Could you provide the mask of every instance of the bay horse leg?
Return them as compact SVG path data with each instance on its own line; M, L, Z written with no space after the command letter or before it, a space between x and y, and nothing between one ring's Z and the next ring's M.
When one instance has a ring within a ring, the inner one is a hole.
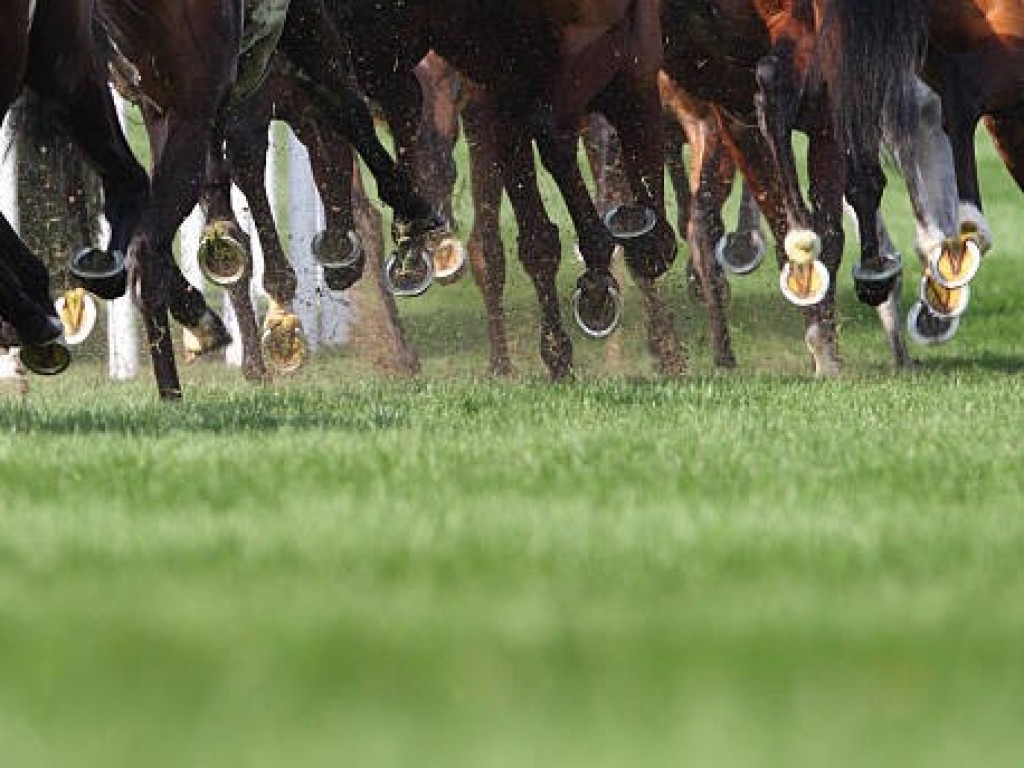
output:
M500 227L500 209L502 197L501 159L496 145L499 140L495 132L495 116L485 102L486 96L478 92L476 86L467 85L466 101L461 112L468 151L473 204L473 224L468 245L468 255L474 279L483 297L488 329L490 372L496 376L511 376L513 372L508 346L503 299L506 277L506 262ZM538 299L542 294L538 288Z
M204 237L211 233L224 234L242 247L244 252L243 267L238 279L223 288L227 293L237 320L242 349L242 375L249 381L263 381L267 379L267 372L259 342L259 336L251 293L251 283L253 271L251 249L248 235L244 233L236 218L231 198L232 166L223 149L223 141L217 135L211 142L207 153L206 178L200 201L200 205L206 222ZM186 337L186 349L190 338L189 333Z
M443 224L425 199L416 192L408 173L399 168L379 141L368 106L353 88L354 79L349 62L350 43L342 36L348 31L339 30L328 17L321 0L293 0L278 47L312 79L322 102L368 167L376 180L381 200L395 211L399 234L403 236L418 237L442 228Z

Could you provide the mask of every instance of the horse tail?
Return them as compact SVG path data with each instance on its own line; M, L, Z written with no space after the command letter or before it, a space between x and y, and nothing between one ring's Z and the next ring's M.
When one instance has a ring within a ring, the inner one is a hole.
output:
M909 135L916 123L915 74L922 60L927 36L928 0L815 0L819 35L817 63L829 93L839 134L846 146L878 146L883 129L893 137Z

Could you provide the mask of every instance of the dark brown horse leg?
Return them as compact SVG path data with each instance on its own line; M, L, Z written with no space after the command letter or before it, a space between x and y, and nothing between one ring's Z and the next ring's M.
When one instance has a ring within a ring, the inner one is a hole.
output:
M469 259L475 281L483 297L487 321L491 373L496 376L510 376L513 372L508 346L503 299L506 276L505 254L500 229L500 208L502 193L501 161L496 146L494 117L486 104L481 101L484 97L473 89L468 92L462 115L468 150L473 203L473 226L469 241Z
M232 341L219 317L209 308L201 292L189 284L172 259L172 241L177 228L199 200L212 115L205 119L190 119L169 115L159 117L149 114L147 121L155 162L152 180L152 195L129 248L129 279L141 308L160 396L164 399L177 399L182 397L167 310L180 322L191 329L205 352L222 348Z
M436 230L442 225L429 203L416 192L408 174L398 167L379 141L366 103L353 89L353 79L348 60L351 47L343 34L326 15L322 0L292 0L287 20L280 42L280 49L315 81L322 104L337 121L342 131L365 162L376 180L381 199L395 211L401 228L413 236Z
M248 236L243 232L236 218L231 198L232 170L230 162L224 154L222 141L215 137L207 153L206 180L200 201L206 223L207 231L225 231L245 249L244 266L238 279L225 287L237 320L242 349L242 369L244 377L251 381L264 381L268 377L259 342L259 336L251 294L252 266L251 250Z
M621 317L622 306L621 289L611 272L611 261L616 242L601 220L582 176L576 156L577 138L575 131L567 132L557 130L552 127L541 131L536 137L541 161L552 176L562 195L577 234L580 250L587 270L579 277L573 299L576 320L585 333L594 338L604 338L616 329ZM525 172L525 164L533 164L517 145L514 165ZM516 118L511 117L502 121L510 125ZM511 194L511 188L506 181L506 190ZM517 214L517 221L523 222Z
M785 41L775 46L773 53L761 59L755 69L759 89L755 98L758 120L769 149L772 163L779 180L779 188L787 216L787 231L782 243L787 256L797 262L816 259L821 250L820 236L812 230L812 215L801 193L795 157L791 139L795 126L802 93L793 60L794 53L792 44Z
M836 301L837 276L843 253L844 239L842 206L844 183L842 168L842 154L836 140L831 120L827 118L811 133L808 154L809 195L815 201L814 228L821 238L821 260L829 271L830 284L823 299L818 303L804 309L805 339L813 357L816 375L833 376L840 374L841 363L838 351ZM877 253L877 233L871 225L875 249ZM890 281L887 293L893 289ZM874 224L874 215L868 222Z
M502 177L519 229L518 252L521 263L534 284L541 312L540 352L553 380L565 379L572 374L572 344L561 320L556 281L561 255L561 246L557 227L551 222L540 195L532 147L529 136L519 121L501 119L492 111L495 120L491 128L495 146L499 151ZM602 266L587 267L591 274L610 280L610 243L607 258ZM584 254L596 252L591 247L585 246L581 243ZM586 194L586 202L593 210L590 198ZM580 171L573 159L576 175ZM593 263L600 264L601 260L591 259ZM582 176L575 183L582 185Z
M689 173L683 157L684 148L688 138L679 122L673 117L665 116L664 121L663 134L664 138L665 164L675 199L677 210L676 224L680 237L688 237L692 200Z

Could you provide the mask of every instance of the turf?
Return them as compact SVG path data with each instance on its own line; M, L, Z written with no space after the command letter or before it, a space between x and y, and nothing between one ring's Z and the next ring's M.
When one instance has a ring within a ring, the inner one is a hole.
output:
M357 765L474 766L732 765L1020 765L1024 713L1024 451L1020 439L1020 264L1013 256L1018 198L985 150L987 207L1003 249L983 269L962 335L946 349L924 352L919 373L892 375L872 318L843 289L843 341L849 373L839 381L810 380L795 313L780 305L769 268L735 288L733 308L741 370L729 375L713 373L704 348L702 317L676 276L668 284L694 372L678 382L649 375L635 305L612 349L576 339L579 381L554 387L542 382L535 352L535 310L517 269L509 297L518 376L505 383L481 378L486 360L474 288L463 285L402 307L427 373L410 383L367 378L346 352L327 355L293 380L259 390L210 365L188 372L187 401L171 409L155 403L149 380L114 386L88 361L58 381L35 381L32 396L0 403L0 757L4 766ZM906 243L908 229L897 197L890 210Z

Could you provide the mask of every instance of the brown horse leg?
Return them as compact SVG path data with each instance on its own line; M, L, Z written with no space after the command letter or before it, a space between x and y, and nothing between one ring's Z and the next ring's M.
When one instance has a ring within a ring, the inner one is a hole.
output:
M508 346L503 299L506 275L505 253L500 230L500 208L502 192L501 162L496 147L494 116L482 100L486 98L470 86L462 114L468 150L473 203L473 226L469 241L469 259L474 278L483 297L487 320L491 374L498 376L510 376L513 372Z
M246 252L243 270L239 279L225 288L227 292L237 320L242 347L242 369L244 377L251 381L264 381L268 377L259 343L259 336L251 294L252 260L249 239L237 221L231 199L232 167L222 148L222 140L212 140L207 154L206 179L200 201L207 227L226 227L244 248Z
M534 285L541 312L540 352L553 380L565 379L572 374L572 344L561 320L556 281L561 252L558 230L549 218L539 191L532 148L528 135L519 120L496 120L492 127L495 145L501 153L502 178L519 228L518 251L520 260ZM610 279L610 243L608 257L600 267L601 259L592 257L587 266L592 274ZM570 184L579 184L595 220L597 215L583 185L578 166L572 160L577 177ZM584 245L581 236L581 247L585 255L596 253L592 248Z
M623 167L635 201L653 211L657 221L653 231L638 244L625 246L625 257L635 282L643 297L646 312L649 347L661 372L667 375L679 375L685 371L685 362L671 312L657 290L655 279L665 271L675 259L676 241L674 233L665 216L664 185L664 157L661 133L661 106L656 81L646 87L621 74L602 95L597 105L618 133L622 149Z
M728 284L723 270L716 256L716 249L726 233L721 211L731 190L735 171L727 146L720 138L718 127L712 120L700 120L689 136L693 150L694 171L698 176L698 185L693 200L688 234L692 255L692 261L700 281L700 292L708 315L715 365L726 368L736 367L736 360L729 334L726 306L728 295Z
M830 276L830 284L825 296L819 303L804 309L806 329L805 339L813 357L815 373L820 376L834 376L840 373L841 364L838 352L836 300L837 276L843 253L844 241L842 205L844 181L841 149L836 141L831 121L827 114L821 124L811 133L807 159L810 197L815 201L814 220L815 231L820 235L822 245L821 260L827 268ZM871 227L877 253L877 232ZM874 223L873 216L868 223Z

